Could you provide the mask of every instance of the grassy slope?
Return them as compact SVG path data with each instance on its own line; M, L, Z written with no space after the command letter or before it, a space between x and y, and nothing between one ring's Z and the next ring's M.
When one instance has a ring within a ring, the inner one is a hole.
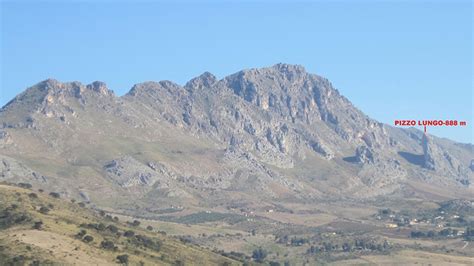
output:
M239 265L239 262L224 257L202 248L195 246L186 245L175 239L119 222L109 221L92 211L79 205L36 192L38 198L33 198L27 195L33 191L4 184L0 184L0 212L8 208L10 214L18 215L23 214L28 218L24 221L16 221L8 227L0 222L0 265L4 265L16 259L21 261L20 256L24 256L23 261L27 262L39 261L43 263L47 261L58 264L105 265L117 263L116 257L123 254L127 254L131 265L138 265L140 261L147 265L165 265L174 264L178 259L189 265L222 265L226 263L230 265ZM113 224L118 228L120 233L131 229L137 234L148 237L154 241L162 243L161 248L157 251L129 241L134 239L112 233L108 230L99 231L95 229L81 227L80 224L103 223L107 225ZM82 229L84 229L95 239L90 243L86 243L74 236ZM116 250L105 250L100 246L103 239L111 240L119 248ZM38 211L40 207L52 205L51 211L44 215ZM33 223L41 220L43 223L42 230L33 229ZM12 204L17 205L16 209L11 208ZM0 221L6 222L6 218L0 218Z

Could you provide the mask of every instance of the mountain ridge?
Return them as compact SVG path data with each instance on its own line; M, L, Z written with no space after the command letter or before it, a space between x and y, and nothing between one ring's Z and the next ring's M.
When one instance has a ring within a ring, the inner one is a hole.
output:
M271 67L242 70L219 80L207 71L182 86L170 81L136 83L127 93L119 97L102 82L98 81L86 85L79 82L62 83L51 79L38 83L17 96L0 110L0 153L5 163L0 170L4 179L34 179L42 184L55 185L66 194L76 198L83 194L93 195L92 200L103 201L100 197L130 197L150 205L154 200L166 202L181 200L194 206L198 202L210 203L206 198L223 198L231 194L248 196L248 203L255 197L270 201L282 197L300 201L317 200L325 197L340 198L369 198L386 195L411 193L405 189L412 180L422 182L429 186L446 186L462 195L471 195L473 172L470 168L474 152L450 141L424 135L421 131L396 128L370 118L357 108L324 78L307 72L301 65L278 64ZM14 171L25 175L25 169L31 169L30 177L21 176ZM150 199L150 195L159 195L157 199ZM87 184L94 182L100 186L96 187ZM116 163L110 169L110 162Z

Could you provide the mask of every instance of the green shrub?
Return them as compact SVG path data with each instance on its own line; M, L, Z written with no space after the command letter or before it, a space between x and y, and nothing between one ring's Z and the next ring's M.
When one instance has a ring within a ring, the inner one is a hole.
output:
M87 236L84 236L83 240L85 243L89 243L93 241L95 239L91 236L89 235L85 235Z
M48 214L50 211L50 209L46 207L42 206L39 210L40 213L44 214Z
M40 230L42 229L43 223L42 221L37 221L39 222L35 222L33 226L33 229Z
M117 248L114 243L110 240L105 240L101 242L101 248L108 250L113 250Z
M60 194L56 192L52 192L48 194L50 195L50 196L54 198L60 198Z
M120 262L118 263L124 264L128 264L129 258L130 257L126 254L122 254L124 255L119 255L115 258Z

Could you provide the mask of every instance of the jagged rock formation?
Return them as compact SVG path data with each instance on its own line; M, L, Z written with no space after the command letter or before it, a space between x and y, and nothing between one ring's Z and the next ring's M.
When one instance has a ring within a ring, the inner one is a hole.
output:
M310 200L323 197L369 197L396 192L407 182L414 179L469 191L473 173L472 160L474 153L470 147L422 134L419 130L394 128L367 117L336 90L327 79L307 72L301 65L278 64L267 68L243 70L219 80L207 72L181 86L170 81L137 83L125 96L118 97L101 82L84 85L78 82L63 83L51 79L37 84L20 94L0 110L0 153L26 167L2 168L27 170L3 170L4 173L16 172L27 177L27 172L50 177L51 182L71 195L85 193L94 201L105 195L112 196L136 197L149 201L167 198L192 199L193 203L216 199L231 199L230 195L245 195L267 200L283 197L295 200ZM16 175L4 174L2 179L13 179Z
M434 155L434 146L431 144L429 139L427 135L425 133L422 140L423 152L423 153L424 158L423 165L426 169L433 170L435 170L435 161L433 157Z
M369 163L374 163L375 158L374 157L373 151L369 148L365 146L361 146L356 148L356 157L358 162L364 164Z

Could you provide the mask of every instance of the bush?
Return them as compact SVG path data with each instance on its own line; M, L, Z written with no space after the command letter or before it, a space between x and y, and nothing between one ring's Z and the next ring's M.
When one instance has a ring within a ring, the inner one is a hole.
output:
M131 225L136 227L140 225L140 221L136 220L134 220L131 224L130 222Z
M135 234L135 232L131 230L127 230L129 231L125 231L124 234L125 237L133 237Z
M136 235L134 240L133 241L134 244L136 245L140 245L151 249L155 251L160 251L161 247L162 244L160 240L155 240L149 237L141 235Z
M31 189L32 187L32 185L28 183L18 183L18 186L22 188Z
M114 243L112 241L108 240L105 240L101 242L101 247L104 249L108 250L112 250L116 249L116 247Z
M83 240L85 243L89 243L93 241L95 239L91 236L89 235L85 235L87 236L84 236Z
M39 222L35 222L33 226L33 229L40 230L42 229L43 223L42 221L37 221Z
M150 231L154 230L152 229L154 228L150 225L148 225L146 229Z
M106 228L105 224L101 223L96 224L94 223L91 223L87 224L82 224L79 226L84 227L94 229L98 231L104 231Z
M120 230L114 225L108 225L107 228L110 232L115 233L116 233Z
M83 229L82 229L76 234L76 238L82 239L80 238L84 237L87 233L87 231Z
M31 220L30 216L25 213L10 211L15 208L12 205L11 207L4 210L0 211L0 229L5 229L11 226L20 224Z
M36 193L29 193L28 195L31 199L35 199L38 198L38 197Z
M266 251L260 247L260 248L257 249L253 251L252 258L256 261L260 263L263 262L267 255L267 251Z
M122 254L124 255L120 255L116 257L119 262L119 263L124 264L128 264L128 259L130 257L126 254Z
M56 192L52 192L48 194L50 195L50 196L54 198L60 198L60 194Z
M40 213L44 214L48 214L50 211L50 209L46 207L42 206L39 210Z

